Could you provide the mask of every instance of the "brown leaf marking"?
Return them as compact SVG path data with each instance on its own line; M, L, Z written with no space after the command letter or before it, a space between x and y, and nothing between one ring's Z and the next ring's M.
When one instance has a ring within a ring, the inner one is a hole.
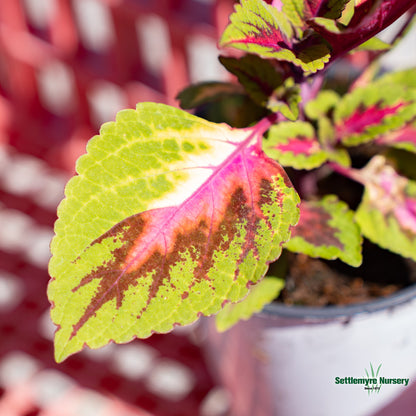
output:
M312 205L306 202L302 202L300 206L300 219L298 225L293 228L292 237L298 236L317 247L325 245L338 247L342 250L344 246L336 236L337 229L329 225L329 222L333 217L322 207Z

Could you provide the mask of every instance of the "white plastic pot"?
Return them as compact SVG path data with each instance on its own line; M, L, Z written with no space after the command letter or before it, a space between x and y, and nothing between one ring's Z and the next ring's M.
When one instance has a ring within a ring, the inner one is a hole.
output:
M212 365L224 386L229 390L233 399L232 416L372 416L405 392L416 379L416 287L412 286L393 295L373 302L343 307L312 308L304 307L289 307L275 303L267 306L261 313L221 334L216 331L213 319L206 320L208 333L206 340ZM336 377L356 379L367 377L365 370L371 375L370 362L375 372L381 363L379 377L409 379L409 385L383 384L378 392L365 390L363 384L336 384ZM412 416L416 414L416 399L415 408L400 409L400 416Z

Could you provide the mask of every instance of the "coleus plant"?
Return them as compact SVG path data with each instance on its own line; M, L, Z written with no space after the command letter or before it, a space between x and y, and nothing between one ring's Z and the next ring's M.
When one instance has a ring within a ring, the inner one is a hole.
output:
M49 270L52 278L48 288L52 318L58 328L55 335L55 358L59 362L86 346L96 349L112 341L118 343L170 331L177 325L188 325L202 315L217 315L217 325L222 331L240 319L246 319L276 297L283 284L281 278L265 277L269 264L277 260L283 249L326 259L339 259L355 267L362 262L361 247L363 236L389 250L416 261L416 176L396 154L412 157L416 152L416 72L410 70L379 76L374 64L342 94L324 86L328 68L359 48L375 59L392 47L373 36L408 11L397 40L412 21L414 0L274 0L272 4L259 0L243 0L236 7L219 43L228 53L219 60L238 82L207 82L188 87L178 95L182 109L148 102L118 113L115 122L104 123L99 134L89 141L86 154L77 161L77 174L66 186L66 197L59 206ZM288 175L310 179L339 173L364 187L363 198L355 212L336 195L316 196L313 187L295 189ZM350 157L364 148L367 164L355 167ZM205 119L185 111L192 108Z

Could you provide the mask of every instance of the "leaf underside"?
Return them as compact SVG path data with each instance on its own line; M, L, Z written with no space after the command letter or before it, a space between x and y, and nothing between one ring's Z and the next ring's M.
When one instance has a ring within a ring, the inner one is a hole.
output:
M175 326L192 323L201 315L215 314L226 302L237 302L246 296L250 287L264 276L268 263L279 257L282 243L289 238L290 228L298 219L298 197L281 167L262 153L257 147L258 138L254 129L232 129L227 126L211 123L177 109L159 104L138 104L137 109L119 112L115 123L107 123L87 147L88 153L80 159L77 166L79 175L70 181L66 189L66 198L61 204L52 247L53 256L49 268L52 279L47 293L52 304L52 319L58 326L55 338L55 351L57 362L87 346L97 349L111 341L124 344L135 337L146 338L154 332L167 333Z

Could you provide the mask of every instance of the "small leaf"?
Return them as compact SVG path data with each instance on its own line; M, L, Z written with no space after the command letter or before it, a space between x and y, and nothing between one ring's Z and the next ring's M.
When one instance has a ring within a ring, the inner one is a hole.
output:
M329 0L325 2L324 3L325 10L322 15L326 18L331 19L337 19L341 18L345 9L348 4L353 4L355 0ZM348 12L351 13L351 11Z
M365 190L363 198L355 217L365 237L382 247L406 257L416 260L416 182L408 179L397 174L391 166L387 165L385 159L381 156L375 156L362 171L365 184Z
M339 258L346 263L356 267L360 265L362 260L361 249L362 240L360 235L360 231L354 220L354 214L343 201L339 201L335 195L330 195L319 201L302 202L300 206L300 219L298 225L293 229L291 238L284 247L293 252L302 253L306 254L312 257L319 257L327 259L334 259Z
M306 103L305 108L305 112L308 118L313 120L317 120L323 116L327 115L329 111L333 109L338 103L340 99L339 95L335 91L329 90L323 90L317 95L315 99L310 101Z
M330 51L327 46L320 38L314 37L315 38L310 37L305 41L300 44L297 48L297 55L300 61L300 65L307 74L314 73L324 68L325 64L329 62L331 56ZM299 63L293 62L295 65L299 65Z
M306 0L308 7L310 17L318 17L316 16L324 17L330 19L337 19L341 17L343 11L348 3L354 3L354 0Z
M243 91L240 85L224 82L202 82L202 83L191 85L180 92L176 98L179 100L181 108L186 109L192 109L211 102L216 101L233 94L243 94Z
M344 26L348 26L352 19L354 15L355 11L355 0L351 0L347 2L340 18L338 18L338 22L344 25Z
M261 0L242 0L240 4L235 5L235 11L230 17L230 24L223 33L220 43L221 46L233 46L251 52L253 52L247 49L257 49L275 52L291 45L291 41L293 34L293 30L291 25L285 14L279 11L274 7Z
M390 49L391 49L391 45L381 40L376 37L373 37L362 44L357 48L353 51L386 51Z
M146 338L154 332L167 333L176 325L187 325L201 316L217 313L226 302L236 302L245 297L249 288L264 276L268 263L280 256L282 243L289 238L290 228L298 219L298 197L283 169L258 149L260 131L256 126L248 129L232 129L228 126L211 123L180 110L160 104L142 103L136 109L119 112L115 123L107 123L102 127L100 136L93 138L87 146L88 153L79 159L77 165L78 175L67 184L66 198L59 207L59 219L56 224L49 269L52 279L48 288L48 295L53 307L50 315L58 327L55 337L55 355L58 362L87 346L93 348L104 346L111 340L117 343L126 343L135 337Z
M321 17L317 17L313 19L313 21L316 25L320 26L329 32L338 34L342 32L342 30L339 26L335 20Z
M180 101L180 106L185 109L195 109L197 114L207 120L219 123L224 122L234 127L246 127L257 121L266 115L267 111L256 104L246 93L240 85L222 82L203 82L203 83L192 85L184 89L177 97Z
M327 154L322 148L316 137L316 135L312 125L306 122L296 121L298 122L282 122L271 127L268 134L268 139L263 141L263 147L265 152L268 156L277 160L284 166L289 166L298 169L313 169L323 164L327 159Z
M267 277L251 288L246 298L239 302L227 304L216 316L216 327L219 332L223 332L229 329L241 320L248 320L254 314L261 311L264 306L276 299L283 288L285 284L285 280L277 277Z
M293 28L285 14L279 11L274 7L261 0L242 0L240 5L235 5L235 11L230 18L231 22L223 33L220 43L221 47L232 47L264 57L290 62L307 72L312 73L323 68L325 63L329 61L329 50L322 42L314 38L312 44L308 42L296 46L296 52L293 44L294 36Z
M393 130L398 129L416 116L416 91L398 83L380 83L376 82L362 88L357 88L350 93L345 95L336 107L334 113L334 117L337 136L342 143L348 146L353 146L368 142L379 136Z

